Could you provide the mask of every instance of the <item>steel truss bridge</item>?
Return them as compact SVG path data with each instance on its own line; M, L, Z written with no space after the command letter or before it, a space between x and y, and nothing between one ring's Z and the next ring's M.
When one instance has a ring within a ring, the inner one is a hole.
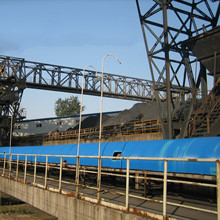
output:
M26 88L40 89L57 91L75 93L81 93L81 88L83 77L83 69L49 64L29 61L27 61L24 59L4 56L0 56L1 76L0 75L1 82L8 79L13 76L16 80L24 83ZM152 92L152 81L148 80L124 76L106 73L104 73L103 76L104 80L103 89L103 96L107 97L132 100L144 101L154 99ZM100 96L101 88L101 72L98 72L98 78L95 71L86 69L84 72L84 81L85 79L84 92L85 94L90 95Z

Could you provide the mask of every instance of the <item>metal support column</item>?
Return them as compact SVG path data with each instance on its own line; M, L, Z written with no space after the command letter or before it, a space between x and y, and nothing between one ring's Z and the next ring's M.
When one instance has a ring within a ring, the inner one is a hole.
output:
M99 155L98 162L98 168L97 183L97 191L98 189L97 194L97 204L100 204L100 200L101 196L100 197L101 189L101 167L102 159Z
M17 155L17 160L16 173L16 181L18 181L18 177L19 165L19 155Z
M27 181L27 157L29 156L25 155L25 165L24 178L24 183L28 182Z
M163 218L164 220L167 219L167 206L166 208L167 204L166 205L167 201L167 160L164 160L164 178L163 182L164 180L163 187Z
M166 92L167 116L167 120L168 128L166 138L171 139L173 138L172 126L172 122L171 105L171 94L170 75L170 70L169 51L169 47L168 32L167 13L167 0L163 0L162 6L163 8L163 19L164 37L164 45L165 60L166 78Z
M33 185L36 185L36 179L37 165L37 155L35 155L35 159L34 168L34 178Z
M130 164L130 159L127 159L127 163L126 174L126 210L129 211L129 178Z
M77 157L76 172L75 180L76 190L76 195L78 198L79 190L79 169L80 159L78 155Z
M46 156L46 160L45 173L45 179L44 188L46 189L47 188L47 184L48 172L48 156Z
M59 192L61 193L62 179L62 175L63 161L63 157L60 157L60 167L59 180Z

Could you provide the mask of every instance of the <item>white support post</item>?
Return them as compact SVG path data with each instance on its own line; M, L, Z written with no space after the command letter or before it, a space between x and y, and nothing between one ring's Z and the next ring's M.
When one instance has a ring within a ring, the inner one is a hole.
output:
M79 191L79 168L80 160L79 156L77 156L76 171L75 181L76 187L76 197L78 197Z
M98 187L97 196L97 204L100 204L100 200L101 198L100 194L101 190L101 166L102 160L100 156L99 155L98 162L98 168L97 183L97 189Z
M147 171L144 171L144 197L148 196L147 195Z
M27 181L27 154L25 157L25 165L24 178L24 183L28 182Z
M130 159L127 159L127 163L126 174L126 210L129 211L129 178L130 164Z
M140 182L139 179L139 172L135 172L135 189L137 189L138 191Z
M17 160L16 173L16 181L18 181L18 177L19 165L19 155L17 155Z
M46 156L46 161L45 174L45 182L44 187L46 190L47 186L47 182L48 168L48 156Z
M9 158L10 158L9 161L9 178L11 178L11 174L12 164L11 165L12 161L12 155L10 153Z
M163 192L163 219L166 219L167 217L166 209L167 207L166 208L167 198L167 160L164 160L164 177Z
M5 172L6 164L6 154L4 154L4 163L3 172L3 176L5 176Z
M61 193L62 180L62 176L63 162L63 157L60 157L60 169L59 182L59 192Z
M35 159L34 168L34 180L33 184L35 187L36 183L36 178L37 164L37 155L35 155Z

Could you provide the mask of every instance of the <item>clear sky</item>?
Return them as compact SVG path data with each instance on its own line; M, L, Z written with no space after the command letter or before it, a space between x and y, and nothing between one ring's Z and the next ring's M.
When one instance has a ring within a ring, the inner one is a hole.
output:
M99 72L102 68L102 59L105 54L111 53L116 55L122 61L121 65L112 57L105 58L105 67L104 72L141 78L150 79L150 72L148 71L147 58L135 1L133 0L1 0L1 17L0 54L5 55L24 58L27 60L67 66L81 68L90 65L94 65ZM21 107L27 108L27 119L35 118L50 117L54 117L54 103L59 98L68 97L73 94L30 89L25 89L22 100ZM103 107L103 111L111 111L120 110L131 107L136 102L104 98ZM84 113L88 113L99 112L100 97L84 96L84 103L86 107Z
M74 67L83 69L86 65L91 65L95 66L97 70L101 72L102 66L102 59L104 55L111 53L117 56L122 61L121 65L112 57L105 58L105 67L104 72L146 79L151 79L150 72L147 61L147 57L135 0L0 0L1 9L0 54L5 55L23 58L27 60L52 64ZM55 101L59 98L65 98L75 94L29 89L25 89L20 107L27 108L27 119L50 117L54 117L54 107ZM121 110L132 107L136 102L116 99L104 98L103 107L103 111L114 111ZM85 113L90 113L99 112L100 108L100 97L84 96Z

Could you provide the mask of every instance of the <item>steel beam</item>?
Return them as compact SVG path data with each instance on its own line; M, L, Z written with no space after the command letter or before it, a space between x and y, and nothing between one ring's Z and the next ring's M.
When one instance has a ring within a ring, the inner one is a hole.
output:
M136 0L137 7L143 34L145 44L151 73L155 95L160 111L160 116L163 130L164 138L175 138L175 129L179 123L179 137L183 137L190 118L188 113L194 108L192 100L196 100L196 96L199 89L205 91L206 76L203 73L202 80L198 79L202 74L196 75L192 67L197 59L190 49L183 42L187 41L193 37L199 36L213 29L218 24L220 9L220 1L214 3L206 0L193 0L189 1L171 0L148 0L142 1ZM192 103L188 109L186 108L189 96ZM194 82L203 81L199 85ZM160 87L160 83L165 87ZM214 7L210 4L215 4Z
M50 64L27 61L23 59L3 56L0 56L0 66L2 69L2 73L0 76L0 80L7 80L11 76L15 76L20 81L25 82L26 88L30 88L48 90L64 92L76 93L81 94L82 75L83 69L54 65ZM141 101L145 101L155 99L155 97L152 91L152 81L143 79L112 74L104 73L103 78L103 96L107 97L131 100ZM84 94L91 95L100 96L101 86L101 82L97 80L97 77L95 71L89 70L85 70L85 83ZM99 77L101 77L101 72L98 72ZM159 86L163 86L161 82Z

